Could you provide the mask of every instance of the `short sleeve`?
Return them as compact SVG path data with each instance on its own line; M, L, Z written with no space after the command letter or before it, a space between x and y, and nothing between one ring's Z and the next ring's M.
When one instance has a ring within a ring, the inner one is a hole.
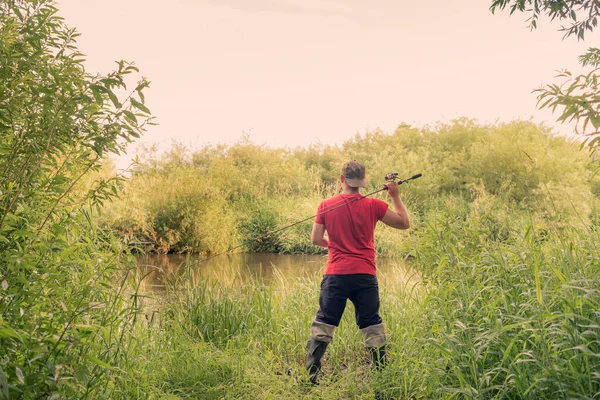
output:
M373 199L373 209L375 216L378 221L382 220L386 213L389 207L387 203L379 199Z
M320 214L324 211L324 204L323 202L319 205L318 209L317 214L314 221L317 224L325 225L324 217L325 216Z

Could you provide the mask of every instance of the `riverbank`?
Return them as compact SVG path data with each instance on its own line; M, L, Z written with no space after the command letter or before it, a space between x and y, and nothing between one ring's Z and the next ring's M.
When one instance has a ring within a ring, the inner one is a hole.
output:
M391 399L516 398L588 398L600 391L599 367L600 341L600 276L598 182L584 156L562 139L549 136L541 128L524 122L485 128L464 121L424 133L404 126L393 135L374 134L348 141L343 150L321 149L312 154L275 151L244 143L214 154L207 149L188 160L174 153L146 167L133 177L122 199L109 210L104 222L131 246L141 237L150 238L164 251L174 248L185 251L183 237L192 240L189 251L212 254L313 213L321 199L335 192L336 164L342 156L365 160L373 176L383 175L400 153L404 169L424 173L423 179L401 188L412 218L411 231L400 233L377 227L378 253L403 260L410 253L407 271L420 279L409 286L392 272L382 271L382 314L390 335L390 364L381 374L371 370L350 305L327 353L321 386L307 387L303 367L308 328L316 310L320 274L287 278L274 273L271 281L251 280L242 282L238 274L222 280L183 274L161 300L159 311L137 321L127 347L127 364L114 363L122 375L112 375L109 398L283 398L368 399L376 396ZM309 242L310 222L267 240L255 242L248 251L311 252ZM258 183L247 179L247 175L265 178Z
M487 196L498 197L493 210L474 210L486 214L486 224L496 225L497 235L508 235L511 222L510 214L534 214L560 225L591 222L593 212L600 202L600 176L594 176L587 155L563 138L554 136L544 127L521 121L498 125L483 125L464 119L449 124L419 129L402 124L392 135L377 131L354 137L339 147L318 146L307 149L273 149L245 141L229 146L203 147L194 151L182 146L174 146L168 153L160 154L149 151L124 186L120 198L105 208L102 224L121 238L132 250L142 252L216 254L245 244L239 251L295 254L324 254L323 250L309 242L313 216L321 201L339 192L339 168L348 159L359 159L366 167L369 186L364 194L381 188L386 174L396 170L402 179L421 172L424 177L401 186L401 194L411 216L412 231L417 232L432 221L432 216L445 208L455 209L462 218ZM378 254L388 256L407 256L411 250L406 244L410 234L380 226L376 231L375 241ZM306 217L309 221L280 230ZM382 192L375 195L388 202L388 195Z
M112 375L114 386L110 398L210 398L369 399L378 394L388 399L473 398L574 398L592 396L600 390L600 381L594 373L600 366L598 359L600 338L598 310L600 306L599 232L575 229L553 230L542 236L526 223L513 231L508 241L492 243L478 240L483 232L475 226L461 231L447 221L441 221L422 232L430 244L421 246L407 268L422 278L409 284L395 267L382 274L382 314L390 336L390 363L383 372L377 373L371 368L349 305L326 357L321 386L307 386L303 366L308 328L315 311L320 275L291 279L281 276L268 284L257 282L240 285L238 281L195 281L192 276L182 277L177 286L154 318L140 320L128 348L130 364L120 366L121 373Z
M0 63L5 61L0 92L11 94L0 102L0 295L0 399L297 399L374 399L533 398L594 398L600 391L600 253L600 178L587 156L574 145L531 122L485 125L466 119L419 129L403 124L390 134L377 130L358 135L338 147L316 146L306 149L273 149L244 139L233 145L206 146L192 151L177 145L164 155L149 151L128 179L113 170L106 157L120 154L154 122L143 95L150 84L133 64L120 60L110 72L89 75L76 45L77 32L67 27L51 1L3 2L0 18ZM380 188L386 173L397 170L402 178L421 172L424 177L401 187L402 195L411 215L411 231L399 233L383 226L376 231L377 254L402 259L411 254L406 270L415 280L403 278L398 265L382 272L382 312L390 337L390 364L379 374L370 368L350 305L327 353L321 386L307 386L303 368L308 327L316 309L320 273L289 277L274 272L269 280L240 276L241 265L220 266L223 280L193 274L190 268L166 281L159 296L151 291L134 255L146 252L212 255L247 242L247 252L323 254L323 250L309 244L310 221L273 235L276 229L315 214L319 202L338 191L339 167L350 158L360 160L367 168L370 190Z

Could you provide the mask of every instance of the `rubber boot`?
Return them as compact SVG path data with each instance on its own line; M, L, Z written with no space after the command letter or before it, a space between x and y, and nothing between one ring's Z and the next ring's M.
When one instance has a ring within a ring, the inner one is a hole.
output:
M380 347L372 347L368 348L373 364L377 371L381 371L385 367L387 363L386 346L382 346Z
M309 379L312 384L317 384L317 376L319 371L321 367L321 360L326 350L328 343L326 342L318 341L314 339L309 339L307 346L308 354L306 364L306 368L309 373Z

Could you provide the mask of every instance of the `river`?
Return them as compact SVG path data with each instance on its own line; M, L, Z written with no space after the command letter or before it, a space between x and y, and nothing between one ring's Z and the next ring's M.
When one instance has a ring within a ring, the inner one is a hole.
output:
M228 283L235 281L242 283L249 283L256 282L269 284L279 279L289 280L314 277L323 273L327 257L322 255L277 254L263 253L240 253L236 254L223 255L206 260L203 256L193 255L143 255L138 257L138 277L145 276L139 290L148 293L159 294L166 290L167 285L173 285L178 278L191 279L196 281L208 279L219 282ZM399 279L409 282L416 279L415 274L408 271L402 259L379 257L377 261L379 276L387 277L393 275L395 281Z

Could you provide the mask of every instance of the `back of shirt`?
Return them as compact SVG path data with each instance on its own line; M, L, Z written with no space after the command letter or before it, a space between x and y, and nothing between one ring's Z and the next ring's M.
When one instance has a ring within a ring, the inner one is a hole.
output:
M340 194L322 202L318 209L318 214L326 213L315 218L315 223L324 225L329 237L329 254L325 274L376 274L374 236L375 224L383 218L388 208L388 204L381 200L373 198L362 198L361 194L350 195ZM348 204L341 207L333 209L343 204Z

